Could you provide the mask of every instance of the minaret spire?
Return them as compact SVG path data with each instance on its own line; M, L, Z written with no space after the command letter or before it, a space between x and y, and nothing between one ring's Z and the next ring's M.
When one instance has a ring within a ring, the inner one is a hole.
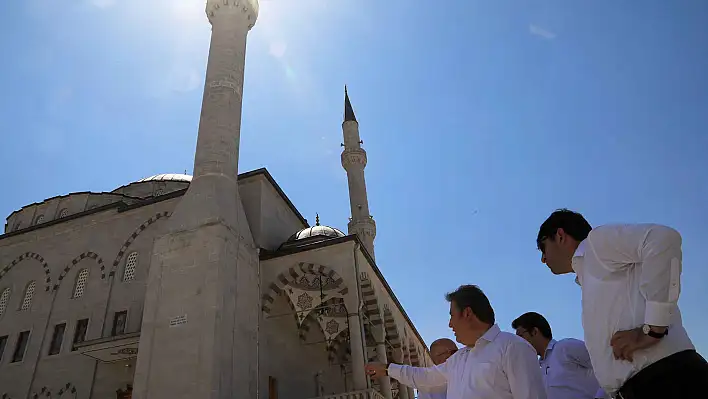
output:
M345 102L344 119L342 126L344 141L343 145L344 149L341 155L342 165L347 174L349 191L351 214L350 221L348 225L349 234L357 234L372 257L374 257L374 241L376 234L376 225L370 213L364 172L367 162L366 151L361 147L362 141L359 134L359 125L357 121L345 85Z
M356 123L356 118L349 98L347 90L347 86L345 84L345 104L344 117L344 121L355 121Z

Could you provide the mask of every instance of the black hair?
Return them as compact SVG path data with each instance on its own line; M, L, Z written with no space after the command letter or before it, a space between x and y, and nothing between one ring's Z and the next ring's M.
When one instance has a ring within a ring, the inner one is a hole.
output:
M592 229L591 225L588 222L580 213L563 208L555 211L546 219L540 227L536 242L538 249L544 252L544 247L543 240L550 238L554 238L559 228L563 228L564 232L579 242L585 240Z
M456 290L446 294L445 298L449 302L454 303L460 312L467 308L470 308L473 314L481 321L490 324L495 324L495 316L494 311L487 297L479 287L475 285L462 285Z
M512 328L516 329L520 327L531 333L534 327L539 330L542 336L548 339L552 339L552 331L550 326L548 322L545 317L538 313L534 312L528 312L515 319L512 323Z

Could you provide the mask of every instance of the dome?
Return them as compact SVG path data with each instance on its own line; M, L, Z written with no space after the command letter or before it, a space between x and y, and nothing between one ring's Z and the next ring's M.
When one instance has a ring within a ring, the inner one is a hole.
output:
M286 244L303 240L310 241L318 241L331 238L337 238L346 236L343 232L336 228L319 224L319 216L316 217L316 225L311 227L305 228L297 232L288 238ZM318 237L321 240L317 240Z
M138 180L136 183L155 181L170 181L187 182L191 182L193 176L184 174L158 174Z

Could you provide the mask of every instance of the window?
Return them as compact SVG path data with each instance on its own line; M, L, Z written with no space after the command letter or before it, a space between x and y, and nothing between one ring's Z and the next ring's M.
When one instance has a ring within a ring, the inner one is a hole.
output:
M49 350L48 355L55 355L60 353L63 341L65 331L66 327L66 323L62 323L55 326L51 341Z
M73 339L73 344L75 345L81 343L85 341L88 327L89 319L82 319L77 321Z
M73 298L78 298L82 297L84 292L88 276L88 269L82 269L78 273L73 294Z
M63 218L69 215L67 214L69 213L67 208L63 208L59 213L58 218Z
M22 331L19 335L11 363L21 362L23 360L25 352L29 339L30 331Z
M0 317L3 314L7 306L8 301L11 293L10 288L5 288L0 295Z
M35 219L35 225L41 224L44 220L44 215L42 214Z
M2 360L3 356L6 345L7 344L8 336L4 336L0 337L0 363Z
M35 293L36 281L32 281L27 285L20 310L24 311L32 309L31 308L31 307L34 291Z
M138 253L136 252L131 252L127 258L124 272L123 281L130 281L134 280L135 276L135 270L137 265Z
M127 318L127 311L121 311L114 314L114 318L112 332L111 336L121 335L125 333L125 330Z

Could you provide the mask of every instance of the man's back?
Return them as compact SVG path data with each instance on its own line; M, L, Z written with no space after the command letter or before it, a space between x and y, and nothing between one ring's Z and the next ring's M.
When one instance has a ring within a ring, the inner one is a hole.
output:
M556 341L552 339L546 350L545 356L540 362L541 370L545 380L548 395L548 399L594 399L599 389L599 384L594 374L588 352L583 341L571 338Z
M680 351L694 348L682 324L681 316L676 303L679 294L681 265L681 238L674 230L664 226L649 224L605 225L592 230L586 240L582 241L573 258L573 266L582 289L583 307L583 323L586 343L598 380L607 391L614 392L630 377L654 362ZM637 328L652 318L664 319L652 325L670 325L670 333L658 343L630 362L614 358L610 340L615 332ZM654 302L645 298L647 291L654 295Z

